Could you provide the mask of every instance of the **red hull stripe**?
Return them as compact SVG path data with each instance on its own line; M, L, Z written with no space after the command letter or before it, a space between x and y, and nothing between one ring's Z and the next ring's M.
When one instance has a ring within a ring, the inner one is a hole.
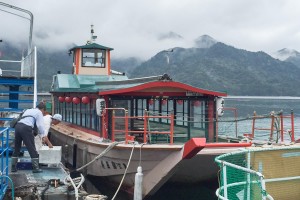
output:
M252 145L252 143L208 143L205 146L205 148L222 147L248 147Z

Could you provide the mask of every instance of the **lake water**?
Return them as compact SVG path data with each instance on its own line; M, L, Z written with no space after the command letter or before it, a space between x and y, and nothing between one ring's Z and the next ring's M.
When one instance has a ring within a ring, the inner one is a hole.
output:
M259 115L269 114L272 111L278 111L282 110L285 115L289 115L292 109L295 115L295 131L296 139L300 137L300 98L296 97L282 97L278 98L270 97L230 97L225 99L225 107L237 108L237 112L238 118L244 118L248 116L252 116L254 111ZM163 186L150 200L164 200L168 199L173 200L215 200L219 199L215 195L215 191L218 187L218 180L212 180L214 181L190 185L176 185L168 183ZM94 177L87 177L95 187L94 189L99 189L102 193L106 195L111 199L116 191L116 188L111 188L103 181ZM252 120L240 122L239 125L239 132L250 133L252 126ZM220 120L233 119L233 112L230 110L226 110L223 116ZM124 193L120 192L115 199L122 200L133 200ZM220 134L223 131L230 134L235 127L233 122L229 129L219 130ZM270 120L265 120L265 122L260 122L266 127L270 127ZM291 123L285 122L286 126Z

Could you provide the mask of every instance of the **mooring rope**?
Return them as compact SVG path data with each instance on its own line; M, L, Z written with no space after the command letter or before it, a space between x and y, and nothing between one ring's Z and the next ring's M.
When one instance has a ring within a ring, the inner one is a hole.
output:
M127 173L127 171L129 167L131 161L135 146L135 143L133 143L133 145L130 156L128 161L127 166L124 173L120 183L116 192L115 193L115 194L111 200L114 200L118 193L124 180Z
M114 147L119 144L124 143L126 142L123 141L121 142L114 142L111 144L102 152L92 160L86 164L75 170L75 171L79 171L83 169L94 162L95 161L99 158L103 156L108 152Z

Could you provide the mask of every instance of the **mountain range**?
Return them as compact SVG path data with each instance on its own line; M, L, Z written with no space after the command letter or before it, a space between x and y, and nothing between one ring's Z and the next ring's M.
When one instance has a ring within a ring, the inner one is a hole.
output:
M271 55L264 52L253 52L237 48L220 42L207 35L196 38L194 47L188 48L176 47L172 48L172 52L163 50L159 52L148 60L141 60L135 57L123 59L116 59L112 58L111 63L113 70L124 72L131 78L156 75L167 73L175 80L205 89L226 92L230 95L240 95L283 96L300 96L300 91L294 89L300 82L300 53L294 50L283 49ZM72 57L68 56L67 51L49 52L39 48L38 55L38 91L49 91L53 75L60 71L63 73L71 73L72 67ZM2 42L0 45L0 59L17 59L21 57L15 53L22 51L9 44ZM172 38L177 34L171 33Z

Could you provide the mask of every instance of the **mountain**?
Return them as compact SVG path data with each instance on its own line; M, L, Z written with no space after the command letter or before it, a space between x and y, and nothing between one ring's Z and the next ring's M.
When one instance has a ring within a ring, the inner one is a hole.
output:
M203 35L201 36L196 39L195 40L195 47L200 48L209 48L218 42L218 41L208 35Z
M129 57L131 58L125 58L113 59L112 57L111 62L111 67L112 69L120 72L124 72L127 76L130 76L130 71L132 71L135 67L139 66L142 62L143 61L139 59L134 57Z
M299 67L300 67L300 53L297 51L293 49L284 48L280 50L278 50L278 51L271 54L271 56L280 60L283 61L291 62L292 63Z
M300 69L292 63L282 61L275 59L263 52L252 52L235 48L219 42L208 48L174 48L173 53L169 54L169 65L167 65L164 51L160 52L149 60L143 63L131 72L132 77L136 77L149 76L166 73L170 74L173 79L182 82L205 89L220 91L224 91L231 95L285 96L300 96L300 91L294 90L294 86L300 83Z
M293 49L284 48L280 50L278 50L278 51L271 54L271 56L278 59L282 61L284 61L291 57L295 57L300 56L300 53Z
M53 52L46 49L38 48L37 55L37 59L38 67L37 71L38 83L38 91L43 92L49 92L52 82L52 77L59 71L62 73L71 73L72 69L73 57L69 55L67 50L72 47L66 47L66 51L57 51ZM111 61L112 69L117 71L124 72L128 74L130 70L141 64L142 61L140 59L131 57L132 58L112 59ZM7 43L3 42L0 45L0 59L7 60L21 60L23 50L12 46ZM20 69L19 64L3 63L0 63L1 70L11 70L16 69L14 70ZM4 71L5 75L14 75L14 73ZM74 44L73 46L78 46Z
M300 96L300 91L295 90L295 86L300 85L300 67L289 61L282 61L274 58L263 52L252 52L236 48L217 41L208 36L202 36L195 40L199 42L197 47L189 48L175 47L172 52L164 50L158 53L145 62L133 57L131 58L116 59L112 58L111 63L113 70L124 72L131 78L137 77L157 75L167 73L175 80L205 89L226 92L230 95L247 95L270 96ZM72 56L68 55L67 51L50 52L46 49L39 48L37 53L38 57L38 91L45 92L49 91L52 81L53 76L59 71L62 73L71 73L72 69ZM2 42L0 45L0 59L20 59L22 54L22 50ZM1 68L7 67L1 63Z

